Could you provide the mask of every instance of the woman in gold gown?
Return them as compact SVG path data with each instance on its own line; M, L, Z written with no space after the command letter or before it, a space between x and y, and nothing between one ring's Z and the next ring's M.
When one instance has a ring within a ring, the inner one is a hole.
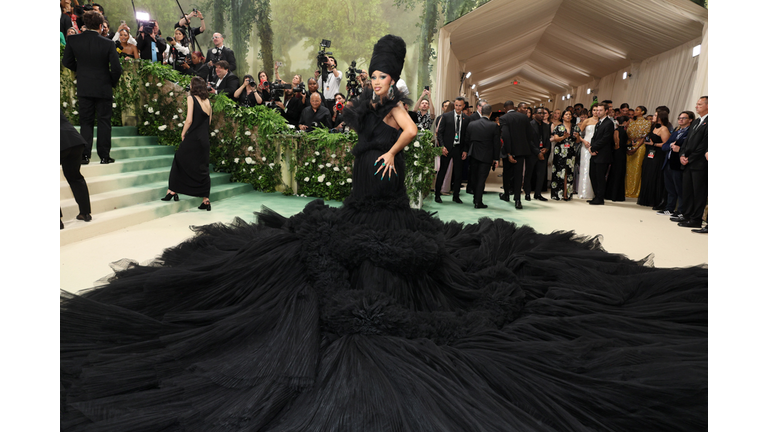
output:
M644 118L648 110L643 106L638 106L635 110L635 118L629 124L627 131L631 144L627 151L627 160L625 190L625 196L628 198L638 198L641 184L641 170L646 151L643 140L650 130L651 122Z

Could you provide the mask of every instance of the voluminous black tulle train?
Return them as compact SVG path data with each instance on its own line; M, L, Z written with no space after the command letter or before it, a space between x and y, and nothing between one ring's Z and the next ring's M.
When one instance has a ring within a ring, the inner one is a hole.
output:
M401 175L382 180L374 175L374 161L391 147L400 132L381 122L400 97L396 91L394 100L374 108L362 103L350 120L361 132L355 151L354 191L341 208L331 208L318 199L288 219L264 208L253 225L237 219L232 223L195 227L195 237L166 251L151 265L128 264L103 287L77 295L61 293L61 430L69 431L694 431L707 429L707 269L658 269L603 250L597 241L563 231L545 235L504 220L480 219L476 225L442 221L424 211L409 209ZM402 155L394 159L399 173L404 173Z

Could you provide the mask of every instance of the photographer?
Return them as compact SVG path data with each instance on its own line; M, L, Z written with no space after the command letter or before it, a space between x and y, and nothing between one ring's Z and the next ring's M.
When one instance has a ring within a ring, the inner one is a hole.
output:
M137 43L137 47L140 52L140 58L146 60L150 60L153 62L161 61L163 57L162 56L166 49L166 42L158 35L160 34L159 27L155 21L149 21L142 24L139 29L139 33Z
M174 24L174 27L183 29L188 36L189 36L190 40L194 40L198 35L202 34L205 30L205 22L201 12L199 10L193 9L192 12L182 17L179 22ZM190 19L196 17L200 19L200 27L192 27ZM195 44L193 41L191 49L195 49Z
M343 110L345 106L346 102L346 98L342 93L337 93L334 95L335 103L333 109L332 116L331 120L332 128L339 131L343 130L345 125L343 117Z
M191 53L189 57L191 61L189 63L185 62L180 65L182 70L184 74L193 75L203 78L206 81L210 73L210 69L206 63L202 53L197 51Z
M303 131L310 132L316 128L321 126L330 129L331 127L331 116L330 112L326 107L322 105L322 98L319 92L311 93L310 100L310 106L304 108L299 121L299 129Z
M229 68L229 64L225 61L221 60L215 64L215 72L217 79L212 85L208 92L215 94L225 94L229 97L235 100L234 93L238 88L239 85L237 76L232 73Z
M273 100L270 90L270 83L269 78L265 71L262 70L257 73L258 80L257 89L261 96L261 98L265 103Z
M214 44L214 48L208 50L206 57L208 66L213 70L215 64L222 60L226 61L229 66L229 70L233 72L236 70L236 62L234 53L231 49L224 46L224 37L218 32L213 34L212 40ZM214 82L217 78L212 73L209 78L209 82Z
M245 75L243 83L234 93L234 98L240 106L249 107L253 107L257 105L261 105L263 102L262 97L256 89L256 83L254 79L251 75Z
M415 122L419 130L430 130L435 117L435 113L430 96L430 90L425 88L416 105L417 110L416 113L416 120Z
M189 46L189 40L185 32L182 28L176 28L174 32L174 38L167 38L168 44L165 52L164 53L164 63L172 66L176 70L184 74L188 74L188 69L181 66L182 64L186 64L190 53Z
M280 102L276 101L276 105L283 110L282 114L288 123L298 128L299 121L307 99L307 93L302 82L302 78L301 75L295 75L292 80L291 89L286 89L285 92L284 102Z
M334 95L339 92L342 73L337 68L337 63L335 57L328 55L321 58L323 68L327 70L327 76L324 81L320 70L315 70L315 77L321 89L326 106L330 111L335 103Z

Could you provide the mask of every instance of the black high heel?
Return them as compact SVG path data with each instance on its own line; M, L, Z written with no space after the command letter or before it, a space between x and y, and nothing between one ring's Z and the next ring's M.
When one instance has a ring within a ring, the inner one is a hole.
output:
M207 203L203 202L198 208L198 209L203 210L211 211L211 206L210 201Z
M175 201L179 201L179 199L178 194L167 193L167 195L163 198L160 199L163 201L169 201L172 199Z

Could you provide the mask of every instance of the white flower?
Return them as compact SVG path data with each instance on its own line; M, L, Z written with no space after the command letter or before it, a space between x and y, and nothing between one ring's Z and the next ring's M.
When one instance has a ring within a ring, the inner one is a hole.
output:
M219 131L220 130L216 129L215 128L214 133L219 133Z
M315 161L317 160L313 158L311 161L313 163L317 162Z
M250 152L254 151L254 150L253 146L249 146L247 149L247 151L251 151Z
M309 182L310 178L309 177L305 177L304 180L305 182Z
M150 122L146 121L145 120L144 125L149 125L149 123Z
M164 131L167 127L167 125L161 125L163 126L159 126L158 128L160 131Z
M326 186L331 186L331 182L326 182Z
M149 87L150 85L149 81L148 83L147 81L145 84L145 87Z
M169 92L169 96L173 96L175 94L173 92Z
M245 160L246 163L249 164L253 164L255 163L251 157L246 157Z
M403 149L406 151L410 150L409 149L409 146L407 146Z
M245 133L246 136L250 136L251 134L252 133L248 130L246 130Z
M177 110L180 114L182 111L182 109L180 108Z
M418 161L415 161L414 164L414 166L418 166Z
M65 109L68 105L68 103L67 102L63 102L63 106Z
M274 168L275 164L273 163L271 163L267 166L269 166L269 168Z
M318 182L323 182L325 180L325 176L324 174L318 177Z
M216 136L215 135L214 131L213 133L212 131L210 135L212 136L210 137L212 137Z
M337 167L335 167L334 166L333 171L338 172L341 170Z
M147 109L149 113L153 113L154 111L155 110L151 107L148 107Z
M178 115L174 115L172 118L173 120L178 119Z
M293 125L289 125L291 124L287 125L290 129L295 129L295 126Z
M266 161L268 159L266 157L262 157L262 161Z
M221 164L225 164L225 161L223 160L222 159Z
M183 123L178 123L177 126L181 128L182 126L183 128Z
M253 173L255 170L255 168L251 168L250 172Z
M320 154L320 153L316 151L315 153L314 151L315 156L319 156Z
M346 181L348 183L352 183L352 179L351 178L347 178Z
M418 142L416 142L412 145L417 148L420 147L420 143Z
M239 158L234 158L234 163L239 163Z
M331 154L330 158L331 157L332 158L336 158L336 154Z
M162 84L163 83L159 82L155 85L158 87L162 87Z
M261 180L263 176L259 176L258 179L259 180Z
M158 110L157 112L156 110L154 114L156 115L160 115L160 111Z
M74 115L78 115L78 111L73 111L72 115L73 114Z
M157 98L155 98L154 97L153 102L157 102Z
M118 107L117 106L116 103L113 103L112 106L114 108Z
M77 84L77 80L75 80L77 79L73 80L73 84Z

